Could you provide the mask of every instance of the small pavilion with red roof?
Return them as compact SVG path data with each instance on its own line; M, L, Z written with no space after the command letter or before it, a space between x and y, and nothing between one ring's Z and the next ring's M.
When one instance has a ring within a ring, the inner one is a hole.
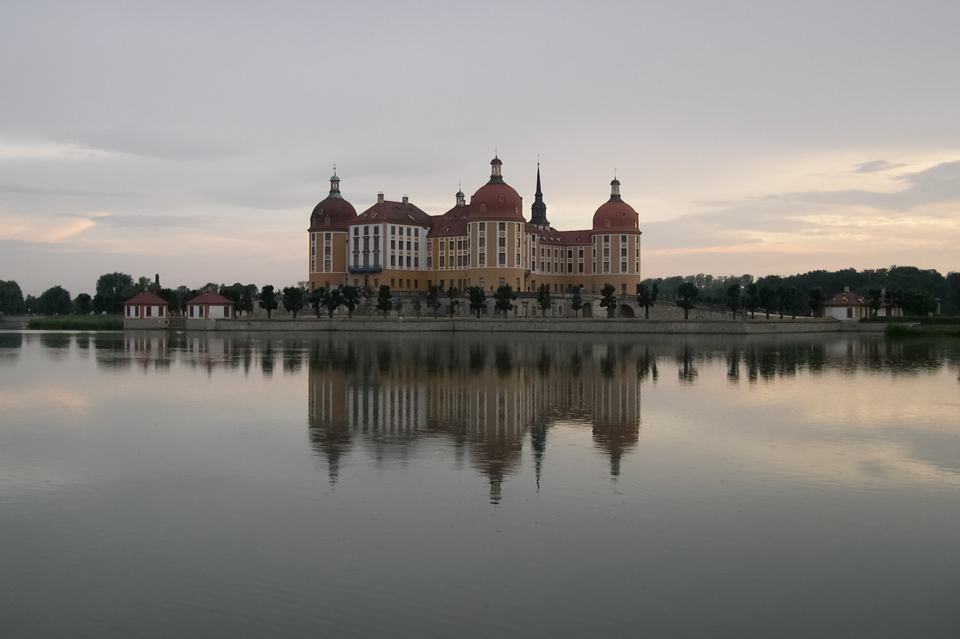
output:
M192 320L221 319L233 319L235 316L235 306L234 302L216 292L208 291L186 302L186 318L188 322Z
M169 311L169 304L157 295L151 292L144 292L137 295L123 303L124 311L123 315L125 325L139 325L150 324L164 326L168 323Z

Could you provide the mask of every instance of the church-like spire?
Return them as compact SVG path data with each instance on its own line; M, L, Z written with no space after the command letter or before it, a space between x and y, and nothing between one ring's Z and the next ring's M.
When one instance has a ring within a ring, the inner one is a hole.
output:
M330 180L331 187L330 188L329 198L337 198L342 199L339 187L340 178L336 174L336 167L334 164L334 173Z
M535 200L531 207L531 218L530 223L535 225L539 228L544 229L548 229L550 225L546 217L546 206L543 200L541 187L540 170L538 162L537 175L537 183L535 196Z
M493 183L503 184L502 174L501 170L502 162L495 154L495 158L491 162L491 176L488 184L495 184Z

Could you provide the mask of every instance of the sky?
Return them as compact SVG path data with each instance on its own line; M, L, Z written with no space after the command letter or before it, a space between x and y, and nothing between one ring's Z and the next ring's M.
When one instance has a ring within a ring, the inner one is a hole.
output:
M468 197L487 181L494 152L502 159L504 179L520 193L529 219L539 161L548 218L558 230L590 229L593 212L608 199L615 172L624 199L640 213L643 276L774 274L911 265L946 272L960 270L960 37L960 2L948 1L731 1L620 2L519 1L181 2L59 2L0 0L0 280L17 280L26 295L57 285L92 295L98 275L119 270L136 277L160 275L162 285L199 287L208 282L290 285L307 278L307 229L312 208L326 196L334 164L345 196L360 212L376 202L378 192L395 201L404 195L430 215L448 211L461 184Z

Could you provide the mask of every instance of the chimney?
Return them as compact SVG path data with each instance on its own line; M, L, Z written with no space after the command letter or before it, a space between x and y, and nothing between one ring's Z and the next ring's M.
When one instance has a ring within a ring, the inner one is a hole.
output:
M384 201L384 194L382 191L378 193L377 203L383 203Z
M849 286L845 286L844 288L844 292L847 293L851 292L850 291Z
M402 199L402 203L404 204L408 204L409 199L407 195L403 195Z

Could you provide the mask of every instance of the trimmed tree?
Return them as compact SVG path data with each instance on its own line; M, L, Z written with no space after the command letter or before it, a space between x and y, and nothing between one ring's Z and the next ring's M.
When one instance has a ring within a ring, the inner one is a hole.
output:
M611 318L615 316L615 312L618 305L618 300L616 297L616 290L614 286L610 284L605 284L601 291L601 299L599 304L602 308L606 308L608 318Z
M352 314L359 304L360 304L362 295L360 287L350 286L345 286L340 289L341 292L342 304L348 308L348 318L352 318Z
M297 315L305 306L304 291L301 287L297 286L283 288L282 300L285 310L292 313L294 319L296 319Z
M381 285L378 292L376 308L383 313L384 318L386 318L388 313L393 307L392 294L388 285Z
M650 307L655 305L659 295L659 288L655 282L650 288L644 283L637 284L637 297L638 305L644 308L645 312L645 319L649 319L649 311Z
M575 312L575 316L578 317L580 312L584 306L583 298L580 287L575 287L572 294L571 301L571 309Z
M484 289L479 286L471 286L468 291L470 310L476 314L477 318L480 318L482 310L486 302L486 295Z
M500 286L494 294L495 304L495 309L497 313L503 313L506 318L508 314L514 308L513 301L517 299L517 296L510 285L505 284Z
M266 311L268 319L271 319L272 311L278 308L279 304L276 298L276 293L272 285L265 285L260 292L260 296L259 307Z
M321 295L321 304L328 310L328 317L332 319L334 313L343 303L342 295L340 289L332 287L328 289L320 288L323 292Z
M448 310L451 318L453 317L455 312L458 308L460 304L460 300L457 299L459 292L455 287L450 287L447 292L448 301Z
M543 318L545 317L545 311L553 306L553 302L551 297L549 285L547 284L541 284L538 289L537 306L541 309Z
M433 310L434 317L436 318L438 314L438 310L441 306L440 297L440 289L438 285L429 285L426 295L426 301L427 307Z
M323 296L325 291L325 287L318 287L309 293L306 297L306 302L313 310L317 318L320 319L320 312L323 302Z
M423 304L423 299L420 293L416 293L412 298L411 305L412 303L412 308L418 319L420 318Z
M694 306L700 290L691 282L683 282L677 289L676 305L684 310L684 319L687 320L689 312Z

